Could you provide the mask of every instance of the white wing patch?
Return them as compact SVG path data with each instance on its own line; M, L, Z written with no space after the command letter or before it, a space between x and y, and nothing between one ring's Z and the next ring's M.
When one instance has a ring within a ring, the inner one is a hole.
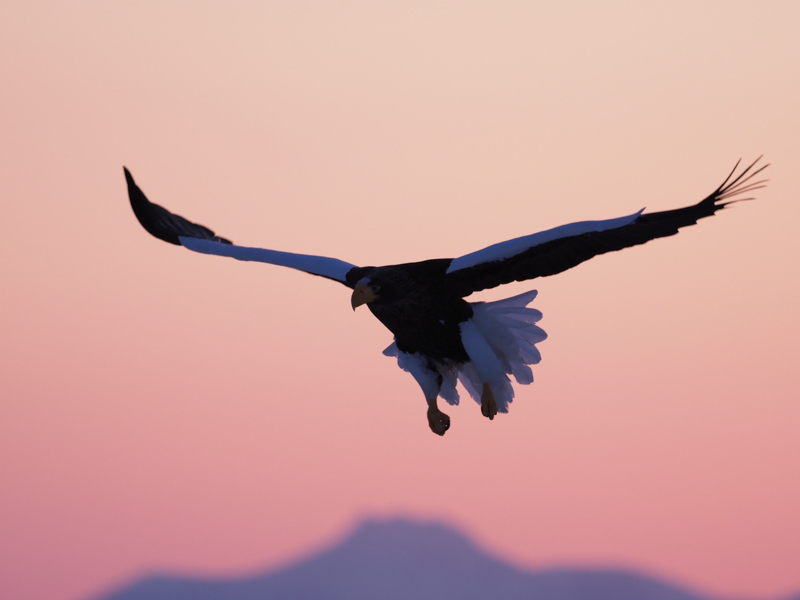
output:
M203 239L182 236L178 238L182 245L188 249L200 253L230 257L243 261L254 261L292 268L312 274L346 282L346 273L357 266L334 258L276 251L272 250L231 245Z
M509 240L492 245L478 251L464 255L453 260L447 270L448 273L485 263L503 260L517 255L535 246L558 239L593 232L598 232L621 227L631 223L642 214L643 210L628 216L619 218L599 221L584 221L565 225L541 232Z

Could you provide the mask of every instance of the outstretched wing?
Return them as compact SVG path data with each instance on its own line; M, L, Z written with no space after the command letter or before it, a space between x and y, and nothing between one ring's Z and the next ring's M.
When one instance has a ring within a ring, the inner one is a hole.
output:
M734 177L739 161L725 181L710 195L695 205L679 209L644 214L640 211L630 216L603 221L589 221L569 224L546 231L496 244L453 260L447 270L447 284L463 297L475 292L507 283L553 275L569 269L595 256L648 242L654 239L677 234L680 228L695 224L699 219L713 215L718 210L732 203L753 198L732 198L764 187L766 180L752 181L769 164L755 168L760 158Z
M340 282L349 287L346 278L347 273L357 266L340 260L327 257L307 255L233 245L231 241L216 235L213 231L201 225L193 223L182 217L172 213L160 206L149 201L134 181L129 171L124 167L130 201L135 215L143 227L153 236L170 243L183 246L195 252L230 257L238 260L262 262L292 268Z

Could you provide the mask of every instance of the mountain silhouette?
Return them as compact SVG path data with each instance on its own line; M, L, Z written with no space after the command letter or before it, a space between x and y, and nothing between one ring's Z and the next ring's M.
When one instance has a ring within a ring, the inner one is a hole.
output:
M645 576L619 570L570 569L566 568L531 571L520 570L484 553L463 535L444 525L397 519L386 521L365 521L340 543L286 568L253 577L220 578L153 576L135 582L95 600L457 600L712 600L712 598Z

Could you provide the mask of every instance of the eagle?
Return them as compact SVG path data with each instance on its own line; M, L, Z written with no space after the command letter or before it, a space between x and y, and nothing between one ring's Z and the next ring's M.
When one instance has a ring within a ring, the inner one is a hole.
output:
M754 180L768 165L759 165L760 157L741 171L739 160L723 183L697 204L672 210L645 213L643 209L627 216L606 220L577 222L502 242L459 257L383 266L358 266L338 259L236 245L206 227L190 221L148 200L125 166L124 170L131 207L140 224L154 237L196 252L288 267L338 282L351 290L351 308L365 305L395 338L383 354L396 358L399 368L410 373L422 389L427 405L428 427L440 437L450 428L450 417L438 408L439 396L452 406L459 403L457 380L481 408L482 414L491 420L499 413L506 413L515 395L510 376L520 385L534 382L531 367L542 359L537 345L548 336L538 325L543 313L528 306L538 294L535 290L494 302L467 302L469 295L515 281L519 282L559 274L595 256L646 243L651 240L669 236L735 202L754 199L742 196L765 186L767 179Z

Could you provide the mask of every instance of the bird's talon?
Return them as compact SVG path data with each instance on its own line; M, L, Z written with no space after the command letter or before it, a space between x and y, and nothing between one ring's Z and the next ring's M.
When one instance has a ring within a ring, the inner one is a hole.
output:
M481 400L481 413L491 421L494 417L498 412L496 401L490 386L488 383L484 383L483 388L483 392Z
M440 411L436 405L435 401L430 403L427 413L428 420L430 429L436 434L440 436L443 436L450 426L450 419L448 415Z

